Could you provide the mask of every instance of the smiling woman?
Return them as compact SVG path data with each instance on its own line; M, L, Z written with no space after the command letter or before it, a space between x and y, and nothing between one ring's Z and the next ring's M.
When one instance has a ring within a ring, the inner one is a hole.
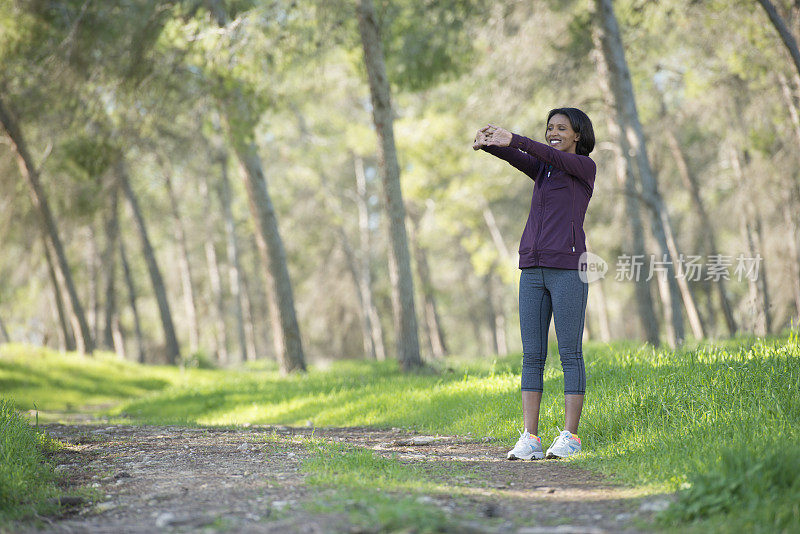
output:
M565 430L556 437L546 454L548 458L569 456L581 451L581 441L576 435L584 400L586 376L582 352L582 338L589 285L580 272L585 270L585 237L583 223L594 185L596 166L588 156L595 144L592 123L586 114L575 108L555 108L548 115L545 137L547 144L540 143L490 124L477 132L472 149L482 149L508 162L534 180L534 185L530 211L519 248L521 275L519 297L520 322L524 355L521 381L524 429L515 447L508 454L508 459L543 459L545 455L538 433L539 413L543 389L543 372L547 354L547 339L550 320L554 317L565 386Z

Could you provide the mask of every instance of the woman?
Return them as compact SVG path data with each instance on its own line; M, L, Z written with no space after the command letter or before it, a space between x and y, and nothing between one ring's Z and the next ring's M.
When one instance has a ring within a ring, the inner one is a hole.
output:
M531 208L519 248L521 273L519 297L520 323L523 347L523 361L521 382L524 430L516 445L507 455L509 460L545 458L538 432L539 413L543 387L543 373L547 352L547 340L551 314L554 319L559 352L565 381L565 430L558 435L546 453L547 458L566 457L581 451L581 444L577 432L584 399L586 378L582 350L582 337L589 284L579 274L586 267L581 255L586 251L583 224L587 207L592 194L596 171L595 163L588 156L594 148L595 141L592 123L586 114L575 108L560 108L549 111L544 144L491 125L478 130L473 146L505 160L534 180Z

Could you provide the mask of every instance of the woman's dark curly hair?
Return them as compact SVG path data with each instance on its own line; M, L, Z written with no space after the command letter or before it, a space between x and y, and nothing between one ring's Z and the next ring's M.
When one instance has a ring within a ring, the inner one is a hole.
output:
M557 108L550 111L547 118L547 125L554 115L560 114L567 117L574 131L579 134L576 150L576 154L587 156L591 153L595 145L595 137L591 120L584 112L576 108Z

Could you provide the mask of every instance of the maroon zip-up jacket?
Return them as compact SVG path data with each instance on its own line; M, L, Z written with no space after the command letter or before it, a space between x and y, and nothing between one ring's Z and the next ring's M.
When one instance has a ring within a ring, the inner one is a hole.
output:
M597 165L587 156L563 152L549 146L513 133L509 147L484 146L483 150L509 162L513 166L535 180L529 216L521 240L519 250L519 268L544 267L571 269L586 268L579 265L579 258L586 249L583 225L586 212L593 190Z

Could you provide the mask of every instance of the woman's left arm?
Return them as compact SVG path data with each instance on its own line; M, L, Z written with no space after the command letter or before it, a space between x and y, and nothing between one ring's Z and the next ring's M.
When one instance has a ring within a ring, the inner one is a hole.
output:
M593 160L587 156L580 155L561 151L547 145L517 134L511 134L511 139L508 146L521 150L539 159L544 162L562 170L575 177L583 183L592 191L596 173L596 166Z

